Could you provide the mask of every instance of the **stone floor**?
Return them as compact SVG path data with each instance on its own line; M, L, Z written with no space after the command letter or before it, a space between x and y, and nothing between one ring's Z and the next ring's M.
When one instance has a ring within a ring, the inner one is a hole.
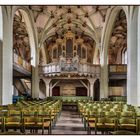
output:
M84 125L81 120L81 119L78 114L79 113L75 111L71 111L67 110L69 111L64 110L66 111L62 111L60 116L57 121L55 127L53 127L52 132L52 136L53 134L56 135L83 135L87 134L87 131L84 130Z
M56 122L55 126L52 127L52 132L51 136L54 135L87 135L87 131L84 130L84 125L80 117L79 116L78 111L77 113L76 109L71 109L71 110L67 108L64 108L66 109L61 111L61 115L58 118ZM42 130L38 130L37 134L35 131L35 133L31 133L30 130L25 130L27 131L23 134L22 132L22 135L42 135ZM11 130L11 132L7 133L5 134L14 135L12 134L16 135L20 135L21 134L19 130L15 131ZM44 133L44 135L48 135L48 130L45 130ZM95 132L93 131L92 130L91 135L95 135ZM98 135L102 135L101 132L97 132ZM3 134L2 132L1 134ZM104 135L106 135L105 133Z
M73 107L71 110L66 108L63 110L62 110L60 115L57 120L55 124L56 125L52 127L52 134L50 135L87 135L87 131L84 130L84 125L80 117L79 116L79 115L75 108L74 110ZM38 132L36 133L31 133L30 130L26 130L24 134L22 133L24 135L42 135L42 130L38 130ZM8 130L10 136L10 134L20 135L19 134L20 131L18 130L14 132L12 131L14 130ZM44 133L44 135L48 135L48 130L45 130ZM91 134L93 135L95 134L92 130ZM97 133L100 134L100 133L101 132Z

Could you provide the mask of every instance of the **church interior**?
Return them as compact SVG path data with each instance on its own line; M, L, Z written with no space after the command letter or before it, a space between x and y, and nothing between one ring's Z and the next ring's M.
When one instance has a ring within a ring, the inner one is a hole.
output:
M140 72L140 10L140 6L124 5L47 5L21 5L3 6L0 6L0 130L0 135L91 135L140 135Z

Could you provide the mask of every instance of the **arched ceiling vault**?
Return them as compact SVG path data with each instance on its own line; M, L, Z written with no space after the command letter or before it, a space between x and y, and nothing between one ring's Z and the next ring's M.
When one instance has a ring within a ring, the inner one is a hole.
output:
M35 6L31 5L33 6L26 6L26 8L30 8L29 9L32 14L35 26L37 30L38 40L38 47L44 46L43 45L44 41L47 45L47 43L52 42L59 37L61 37L62 38L65 33L70 30L72 32L77 36L83 37L84 41L86 41L90 42L91 47L92 46L96 43L96 47L100 49L101 37L104 31L103 30L104 25L105 27L106 20L108 20L107 16L107 12L111 10L114 6L83 6L66 6L62 5L52 6L44 6L46 5L40 6ZM127 22L126 18L122 12L119 17L122 17L117 19L116 24L113 28L114 28L110 41L110 46L118 46L121 44L125 44L126 40L126 26L127 26L126 22ZM14 29L14 33L17 34L17 33L21 35L27 36L27 33L25 29L23 32L22 28L26 28L25 24L24 22L20 22L21 18L20 12L15 18Z
M59 35L62 36L62 33L66 32L67 30L71 29L73 33L85 34L88 35L96 41L94 42L98 42L100 41L100 37L98 33L99 29L101 29L103 26L105 19L106 13L109 7L111 6L57 6L47 6L43 5L45 6L29 6L29 9L32 10L37 29L38 29L39 39L40 45L43 43L48 35L49 34L54 34L54 32Z

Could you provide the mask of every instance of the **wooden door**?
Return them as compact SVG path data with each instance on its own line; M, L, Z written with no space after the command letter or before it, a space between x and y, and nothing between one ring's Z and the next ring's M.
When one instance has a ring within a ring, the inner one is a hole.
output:
M87 96L87 89L84 87L76 87L76 96Z
M53 88L52 91L52 96L60 96L60 88L61 87L57 86Z
M98 79L97 79L94 84L94 99L95 101L99 101L100 99L100 83Z

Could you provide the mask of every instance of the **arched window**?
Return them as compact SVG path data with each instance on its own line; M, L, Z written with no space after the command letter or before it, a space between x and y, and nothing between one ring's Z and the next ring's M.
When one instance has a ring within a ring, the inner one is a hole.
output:
M126 49L122 51L122 64L127 64L127 49Z

